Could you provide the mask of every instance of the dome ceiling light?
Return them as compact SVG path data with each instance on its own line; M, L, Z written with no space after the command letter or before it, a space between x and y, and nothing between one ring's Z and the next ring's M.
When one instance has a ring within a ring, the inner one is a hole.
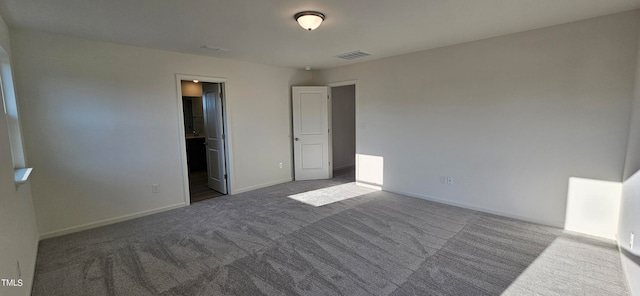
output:
M300 26L306 30L310 31L318 28L325 18L325 15L322 13L314 11L304 11L295 14L294 19L298 22Z

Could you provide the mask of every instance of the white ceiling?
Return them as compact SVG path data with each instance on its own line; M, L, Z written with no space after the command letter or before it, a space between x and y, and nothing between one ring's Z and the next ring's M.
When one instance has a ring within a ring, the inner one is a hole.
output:
M314 69L327 68L476 40L640 8L640 0L372 0L179 0L0 0L0 12L10 27L35 29L82 38L202 55L244 60L267 64L298 68L310 66ZM316 10L326 14L326 21L315 31L304 31L293 19L293 14L303 10ZM333 57L339 54L361 49L374 55L361 59L346 61ZM200 48L203 44L230 49L231 51L214 51Z

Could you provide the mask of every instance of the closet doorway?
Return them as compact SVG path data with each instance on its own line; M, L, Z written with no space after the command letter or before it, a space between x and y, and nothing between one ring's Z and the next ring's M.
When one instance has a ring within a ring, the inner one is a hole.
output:
M356 148L356 86L354 81L345 83L329 84L331 95L331 121L332 131L331 135L332 139L332 162L333 178L342 178L346 180L355 180Z

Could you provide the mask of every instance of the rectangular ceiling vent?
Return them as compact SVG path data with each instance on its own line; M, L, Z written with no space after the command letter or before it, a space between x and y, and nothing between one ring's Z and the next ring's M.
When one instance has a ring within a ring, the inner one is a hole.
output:
M372 55L369 53L364 52L357 50L359 51L355 51L337 55L336 57L347 60L351 60L368 56Z
M230 49L219 47L210 46L205 44L200 47L202 49L206 49L214 51L231 51L231 49Z

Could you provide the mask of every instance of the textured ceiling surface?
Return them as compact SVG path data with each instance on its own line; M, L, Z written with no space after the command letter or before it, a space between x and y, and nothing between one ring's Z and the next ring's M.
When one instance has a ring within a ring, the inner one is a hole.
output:
M10 27L40 30L75 37L187 53L243 60L267 64L298 68L310 66L314 69L327 68L413 52L539 28L640 8L640 0L403 0L399 1L343 0L304 1L296 0L180 0L0 0L0 12ZM316 31L305 31L292 19L295 13L304 10L316 10L326 14L326 21ZM357 50L372 53L369 57L348 61L334 57L340 54ZM203 45L231 50L202 49Z

